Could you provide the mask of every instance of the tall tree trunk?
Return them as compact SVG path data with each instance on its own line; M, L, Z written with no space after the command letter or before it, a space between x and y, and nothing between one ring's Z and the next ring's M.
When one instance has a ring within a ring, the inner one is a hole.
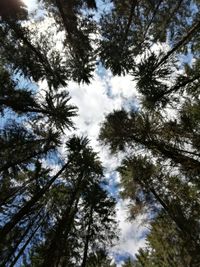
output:
M195 75L194 77L187 79L185 79L185 81L180 82L176 84L169 89L164 92L157 95L155 103L156 102L160 100L165 96L170 94L176 92L185 86L199 79L200 79L200 75L198 74L199 75Z
M58 9L63 22L64 27L67 34L68 39L71 43L73 40L71 27L73 27L73 29L76 29L77 24L76 20L77 20L75 15L72 9L73 1L69 0L68 0L68 4L66 1L67 8L66 6L66 12L68 12L68 14L66 15L63 9L63 4L62 6L61 0L56 0L56 5ZM74 25L71 25L73 20L74 24L73 22Z
M151 19L146 28L143 37L144 35L143 40L138 47L140 47L145 40L147 34L150 27L151 26L154 19L158 11L160 6L163 1L164 0L160 0L157 5L152 15Z
M67 33L66 38L70 45L74 55L75 55L80 58L85 59L85 55L87 55L87 50L91 50L92 48L83 32L78 29L77 15L73 9L74 7L75 2L73 0L69 0L65 2L64 7L63 6L62 0L54 0L56 1L56 5L59 11L66 33ZM78 45L77 42L78 38L82 42L82 46ZM88 45L86 47L84 43Z
M86 267L87 259L88 255L88 251L90 239L91 226L93 218L93 208L92 206L90 210L89 219L87 232L84 248L83 258L82 262L81 267Z
M35 235L36 233L39 229L44 221L44 218L41 223L38 224L38 225L29 237L22 247L19 251L17 255L14 259L9 266L10 267L14 267L17 265L15 265L19 259L23 254L26 248L32 239Z
M197 33L200 28L200 21L197 21L190 29L186 35L184 36L183 37L170 51L168 51L166 55L162 57L160 61L158 63L155 68L155 70L167 61L171 55L175 52L185 44L189 42L194 35L196 33Z
M28 185L36 179L36 177L34 177L30 179L23 183L23 185L19 187L7 196L5 198L1 199L0 206L1 207L5 205L13 198L18 194L20 193L20 195L24 192L25 192L27 184Z
M128 32L129 33L133 18L135 9L136 5L137 7L138 1L139 0L132 0L130 12L128 19L128 21L125 29L124 36L122 36L123 38L122 45L123 43L122 47L122 49L125 44L128 36Z
M10 221L6 223L2 229L0 231L0 243L4 244L3 243L7 235L23 217L31 212L31 210L34 206L45 194L49 189L50 187L54 182L63 172L68 166L70 162L69 160L57 173L56 175L52 177L48 183L34 196L14 215Z
M63 248L65 245L65 241L66 241L71 229L74 219L75 215L77 211L77 207L82 191L82 181L83 183L85 177L83 173L81 173L69 200L67 205L67 209L65 211L63 216L57 225L53 239L52 239L48 249L46 253L42 267L47 267L45 266L52 267L59 266L60 259L62 254ZM64 243L61 242L61 240L64 240Z
M164 143L165 142L158 141L152 138L149 138L152 140L144 140L144 139L133 136L133 140L137 143L142 144L148 148L149 149L155 152L160 154L160 155L172 160L176 163L180 164L186 171L190 171L194 173L192 174L198 175L200 172L200 163L199 161L195 159L182 154L175 149L172 145Z
M6 171L10 168L14 168L15 166L23 163L28 161L37 156L46 154L48 151L55 148L54 146L49 146L44 149L37 152L33 152L32 154L21 159L15 160L17 161L12 161L12 160L5 164L1 167L0 168L0 172Z
M190 245L188 247L189 254L190 254L192 258L197 256L196 255L197 251L200 251L200 249L199 240L194 238L193 232L194 234L195 230L196 229L191 229L191 227L188 222L188 221L183 214L181 209L180 207L178 212L177 213L177 208L175 212L174 212L173 208L170 207L170 204L166 204L164 201L156 192L151 186L149 189L150 191L163 208L164 210L176 225L179 230L180 233L183 240L187 242L185 243Z
M163 31L166 31L166 29L170 23L174 16L177 12L181 6L183 2L183 0L179 0L176 5L172 11L172 12L167 15L167 20L163 22L163 24L164 26L162 31L157 35L155 39L157 40L159 37L160 34L162 37Z
M39 212L34 217L24 232L16 243L15 246L14 246L6 257L7 258L3 261L2 266L8 266L6 265L15 254L15 253L17 250L19 246L24 239L30 231L31 229L34 225L37 219L41 212L42 208L41 208Z
M47 58L41 53L39 49L34 46L27 38L24 34L23 32L17 24L9 19L5 20L5 21L14 32L17 38L21 39L26 46L34 53L36 57L40 62L43 66L45 70L49 75L50 77L54 77L57 81L58 80L61 85L65 86L66 84L66 82L60 77L59 73L55 73L53 69L51 67L50 63L49 63Z

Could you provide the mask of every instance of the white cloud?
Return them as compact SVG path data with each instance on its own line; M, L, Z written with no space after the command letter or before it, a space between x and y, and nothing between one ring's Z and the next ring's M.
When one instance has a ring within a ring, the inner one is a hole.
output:
M37 7L37 0L22 0L25 4L26 5L29 12L31 12L35 11L35 10Z
M133 221L132 222L128 221L128 214L129 216L127 205L128 207L128 201L124 201L120 200L117 205L117 218L119 222L119 227L121 231L120 236L120 238L118 244L113 248L113 252L116 253L123 255L132 255L133 257L137 253L138 249L145 246L145 240L144 236L147 231L147 227L143 224L143 222L145 218L144 216L140 216Z
M74 119L77 129L75 133L87 136L91 140L91 144L95 151L99 152L100 157L106 170L106 177L108 181L110 191L114 194L116 194L115 186L119 181L119 175L116 174L115 170L118 165L123 155L119 154L111 157L106 147L101 147L98 141L98 137L101 123L102 123L106 115L116 109L120 109L122 106L127 109L134 107L136 104L138 95L136 89L136 84L132 77L129 75L123 77L113 76L110 71L106 71L101 65L94 74L94 78L89 85L83 84L79 85L74 82L70 82L66 88L69 92L71 97L71 102L79 108L78 116ZM128 216L126 205L127 203L123 201L119 201L117 205L117 219L119 222L119 227L121 231L120 235L120 239L117 245L112 250L115 254L119 253L120 254L129 253L133 256L137 252L138 248L144 246L144 238L140 238L144 228L138 225L142 222L139 219L131 223L126 220ZM42 89L46 88L45 80L38 86ZM67 135L75 132L66 132ZM62 148L60 153L64 152L64 148Z
M119 109L123 106L126 108L130 106L130 100L132 101L132 105L136 105L136 95L135 82L133 81L131 76L119 77L113 77L110 72L102 69L101 75L95 73L94 78L90 85L76 85L78 83L70 82L67 88L72 98L71 102L79 107L79 116L76 117L75 121L77 129L77 133L85 135L91 140L91 144L95 150L99 152L100 157L106 170L106 175L111 193L116 194L115 186L119 181L119 176L115 171L116 167L119 166L122 156L121 154L113 156L110 155L106 147L101 147L97 140L101 123L104 119L106 114L107 114L115 109ZM127 219L128 215L127 208L127 202L120 200L117 205L117 220L119 221L120 237L118 244L112 249L112 253L117 254L125 254L129 253L133 257L139 248L144 246L144 238L140 238L145 228L139 224L141 224L141 218L139 218L133 222L128 222Z

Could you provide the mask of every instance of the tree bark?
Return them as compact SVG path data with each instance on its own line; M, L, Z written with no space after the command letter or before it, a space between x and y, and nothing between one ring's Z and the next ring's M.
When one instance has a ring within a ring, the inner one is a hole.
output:
M181 82L177 84L176 84L166 91L160 94L156 97L156 101L155 102L159 101L160 100L165 96L170 94L176 92L185 86L199 79L200 79L200 75L195 75L194 77L187 79L186 80Z
M149 149L155 152L160 154L160 155L170 159L179 164L187 171L191 171L196 175L200 173L200 162L197 160L182 154L178 152L178 150L169 144L155 140L156 139L151 138L151 140L144 140L135 136L133 136L133 140L137 143L142 144L148 148Z
M30 160L30 159L40 155L45 154L50 150L55 148L54 146L50 146L46 148L37 152L34 152L30 155L21 159L11 162L13 161L11 161L5 164L1 167L0 168L0 172L6 171L10 168L14 168L17 165L21 164Z
M35 223L35 221L38 217L40 214L42 209L40 209L40 210L36 216L34 216L34 217L26 229L23 234L17 242L13 248L9 253L5 260L3 261L2 266L7 266L6 264L8 263L17 250L18 246L20 245L23 240L27 235L28 234Z
M177 210L174 212L170 205L166 204L163 200L156 192L153 188L150 187L149 189L150 191L163 208L164 210L176 225L181 235L182 239L186 241L186 244L190 243L189 252L192 258L193 258L197 251L200 251L200 249L199 240L195 239L193 235L193 234L195 231L195 229L190 229L190 226L187 219L185 217L180 208L178 213Z

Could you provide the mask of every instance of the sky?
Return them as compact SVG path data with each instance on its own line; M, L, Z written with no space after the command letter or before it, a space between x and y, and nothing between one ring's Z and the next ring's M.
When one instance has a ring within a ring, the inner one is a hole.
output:
M119 198L119 190L117 186L121 179L115 170L119 165L123 155L119 154L112 156L106 147L100 145L98 138L100 127L106 115L114 110L119 109L123 107L128 110L135 108L137 105L137 93L135 87L135 83L132 77L128 75L123 77L113 76L110 71L105 70L102 66L99 66L95 72L92 80L89 85L83 84L79 85L74 82L69 82L67 87L65 88L69 93L71 97L71 103L78 107L78 116L74 119L76 130L71 132L66 131L65 135L76 134L83 136L87 136L90 140L90 144L99 155L105 169L105 174L108 184L108 190L112 196ZM116 208L117 220L119 223L119 240L115 246L110 251L110 255L114 257L119 267L123 263L123 259L127 257L133 257L140 247L145 245L144 233L147 233L147 226L143 225L142 216L133 222L128 222L128 202L119 199ZM40 84L41 89L45 87L45 83Z
M30 13L31 12L32 12L36 10L37 6L37 0L22 0L26 5Z
M134 108L137 104L136 92L135 87L135 83L130 76L120 77L113 77L111 73L100 66L94 75L94 78L90 85L78 85L72 81L67 88L70 94L72 103L78 106L79 110L78 115L75 120L78 134L88 136L94 149L98 152L104 167L106 169L105 174L109 184L109 190L113 196L118 196L118 190L115 186L119 183L120 179L115 170L119 165L122 155L111 156L106 147L101 147L98 141L98 135L101 124L105 117L105 115L111 112L115 109L120 109L122 106L127 109ZM141 224L141 218L131 223L127 221L128 214L127 207L127 203L121 200L117 204L117 220L119 221L120 237L118 244L111 250L117 261L119 261L123 258L122 255L131 256L133 257L137 251L139 247L144 246L144 237L143 233L147 230L145 226Z
M94 73L94 77L89 85L83 84L79 85L74 82L69 82L65 90L69 91L71 98L71 103L75 104L79 109L78 114L74 121L77 129L76 130L76 134L87 136L91 141L90 143L95 151L99 152L99 155L105 169L105 175L109 184L108 189L111 194L116 197L119 197L118 187L116 187L120 180L119 176L115 170L119 164L122 157L122 155L111 156L106 147L101 147L98 141L98 136L100 127L106 115L114 110L119 109L123 107L128 110L134 109L138 104L136 88L136 84L131 76L128 75L123 77L113 76L109 70L105 70L100 64ZM129 222L127 219L128 215L127 207L128 203L119 199L116 207L117 215L117 221L119 222L120 236L119 240L116 245L112 248L110 252L120 267L124 257L128 256L133 257L139 248L145 246L144 234L147 230L147 227L142 224L142 218L139 218L133 222ZM37 0L24 0L24 1L28 8L29 12L37 12L38 10L36 4ZM46 85L41 82L40 87L42 88ZM67 131L66 134L70 134Z

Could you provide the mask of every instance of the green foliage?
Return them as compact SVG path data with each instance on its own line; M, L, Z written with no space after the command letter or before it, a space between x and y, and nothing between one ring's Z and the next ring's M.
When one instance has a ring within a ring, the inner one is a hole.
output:
M146 248L144 249L140 249L136 256L137 260L135 262L136 266L153 266L151 267L164 266L168 267L171 266L197 266L188 252L187 246L183 241L176 227L164 213L156 217L155 221L151 223L150 231L147 237Z
M87 138L74 135L75 126L73 120L77 113L78 108L70 103L71 99L66 87L69 81L90 84L96 65L100 62L115 75L123 75L130 74L136 82L136 89L139 94L138 108L130 111L122 108L107 115L100 131L100 141L110 147L112 153L124 152L124 158L117 170L121 179L121 197L129 200L130 219L134 220L138 215L145 214L149 221L150 229L146 239L146 248L140 249L135 260L127 260L123 266L172 267L198 267L200 262L199 253L200 249L199 220L200 209L199 200L200 147L199 84L199 1L180 0L176 1L154 0L156 1L118 0L102 1L86 0L65 1L59 0L42 0L44 12L40 19L33 14L29 16L24 4L19 0L1 0L0 5L0 113L2 117L0 133L0 260L2 266L62 266L101 267L116 266L107 254L118 233L115 218L115 201L104 188L104 170L96 152L92 149ZM105 11L100 9L105 3L109 4ZM71 138L67 133L72 130ZM182 58L189 53L190 57Z
M133 1L129 0L122 3L122 1L112 0L113 8L106 13L102 14L100 22L102 38L100 42L100 57L106 68L110 68L114 75L123 75L128 72L131 72L136 63L135 58L143 53L146 49L151 47L158 42L165 42L168 38L170 42L175 43L180 40L181 36L185 34L190 26L188 19L195 21L196 16L192 17L189 11L190 2L189 0L173 2L175 1L145 1Z
M103 250L99 250L94 254L89 255L88 259L88 263L87 263L86 267L116 267L116 265L111 263L111 261L107 255L107 253Z

